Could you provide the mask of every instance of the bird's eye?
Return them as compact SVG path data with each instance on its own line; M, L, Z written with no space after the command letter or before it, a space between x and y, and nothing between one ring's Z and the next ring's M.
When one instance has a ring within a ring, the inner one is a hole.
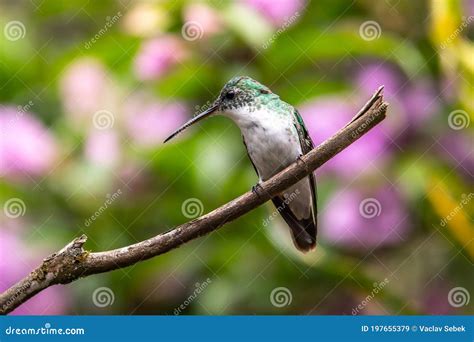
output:
M230 100L231 100L235 97L235 93L234 91L230 91L225 94L225 99Z

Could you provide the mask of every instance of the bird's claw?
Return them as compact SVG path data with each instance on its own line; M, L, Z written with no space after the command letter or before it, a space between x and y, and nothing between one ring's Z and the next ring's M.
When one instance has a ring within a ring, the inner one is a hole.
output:
M252 190L253 193L259 197L261 197L261 193L263 190L262 185L261 187L260 183L256 183L258 184L253 185L251 190Z
M302 163L303 165L303 166L307 172L309 172L309 168L307 163L306 162L302 157L303 157L303 154L300 154L297 158L297 162Z

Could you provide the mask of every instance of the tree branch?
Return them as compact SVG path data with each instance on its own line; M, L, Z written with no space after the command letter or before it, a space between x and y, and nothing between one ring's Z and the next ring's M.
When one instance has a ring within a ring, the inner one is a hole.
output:
M248 192L205 215L179 226L172 230L135 244L121 248L103 252L91 253L84 250L83 246L88 238L84 235L75 239L58 252L44 259L41 265L23 279L0 295L0 314L7 314L32 297L43 290L55 284L66 284L85 276L106 272L125 267L167 252L182 245L187 242L217 229L254 209L308 175L358 139L383 120L386 114L387 104L383 102L382 93L383 87L380 87L374 95L347 125L330 138L297 161L268 180L262 183L259 193Z

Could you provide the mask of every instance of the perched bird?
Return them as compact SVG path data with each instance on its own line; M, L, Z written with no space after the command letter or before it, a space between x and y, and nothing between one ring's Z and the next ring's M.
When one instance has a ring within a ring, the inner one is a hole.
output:
M291 105L283 101L267 87L249 77L244 76L234 78L225 84L218 97L212 106L183 125L167 138L166 142L191 125L213 114L220 114L228 117L236 123L241 131L248 155L258 175L260 182L268 179L294 162L313 148L313 143L298 111ZM315 248L317 231L317 209L315 176L311 174L272 199L273 203L290 228L295 246L301 251L306 252ZM258 193L258 184L251 189Z

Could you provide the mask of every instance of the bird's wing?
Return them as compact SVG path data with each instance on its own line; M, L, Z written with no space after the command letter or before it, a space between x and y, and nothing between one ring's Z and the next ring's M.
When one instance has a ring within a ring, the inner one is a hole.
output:
M294 112L295 118L295 126L298 132L300 142L302 151L304 155L310 152L314 148L314 144L308 132L301 116L295 108ZM317 218L317 187L315 177L313 172L307 177L310 179L310 183L312 196L313 209L313 213L315 225L315 237L317 232L316 228Z
M311 208L309 216L297 218L292 207L296 201L287 203L282 196L278 196L272 199L272 200L276 207L291 229L293 240L297 248L302 251L308 251L312 249L316 246L317 225L317 205L316 184L314 175L312 172L308 177L297 183L294 187L298 190L298 186L306 187L305 181L309 182L310 190L310 204ZM313 142L306 129L303 121L296 108L294 111L294 124L299 136L302 153L305 154L312 150L314 146Z

